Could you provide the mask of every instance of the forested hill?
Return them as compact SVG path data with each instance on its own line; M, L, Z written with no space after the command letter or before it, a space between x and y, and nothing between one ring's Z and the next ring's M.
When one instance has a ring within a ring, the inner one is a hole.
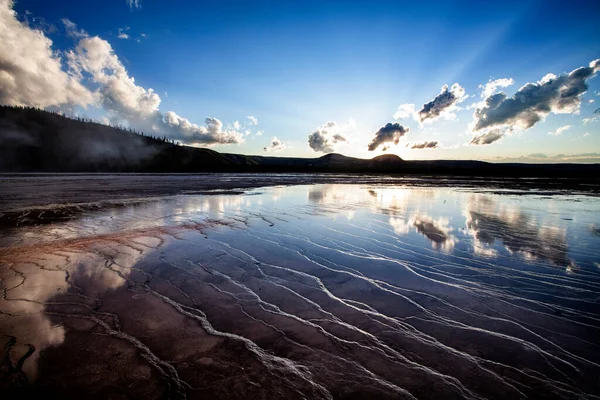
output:
M69 118L57 113L31 108L0 106L0 172L230 172L322 172L428 174L475 176L485 175L504 176L535 176L598 177L600 173L600 165L558 164L537 165L527 164L496 164L477 161L454 161L448 160L426 161L405 161L394 155L385 155L369 159L352 158L337 154L330 154L317 158L268 157L220 153L212 150L185 146L174 143L165 138L147 136L140 132L105 125L88 120Z
M175 171L183 168L190 171L214 168L228 164L228 160L215 151L181 146L170 142L165 138L152 137L133 131L81 119L68 118L59 114L37 109L0 106L0 171L30 171L43 172L66 171L74 172L133 171Z

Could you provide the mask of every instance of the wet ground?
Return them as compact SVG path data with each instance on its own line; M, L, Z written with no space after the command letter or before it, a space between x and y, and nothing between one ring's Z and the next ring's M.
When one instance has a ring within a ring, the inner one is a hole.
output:
M474 399L563 398L598 398L600 391L600 198L581 194L450 185L432 186L432 181L401 182L363 179L352 184L306 184L249 189L255 185L212 184L186 186L186 190L164 177L164 186L178 188L174 193L150 188L118 192L98 198L98 188L111 186L91 179L86 190L84 178L57 185L54 177L37 177L36 184L16 182L2 195L3 225L0 231L0 393L2 398L33 396L72 398L238 398L249 399L470 398ZM39 183L39 193L55 193L48 199L34 193Z

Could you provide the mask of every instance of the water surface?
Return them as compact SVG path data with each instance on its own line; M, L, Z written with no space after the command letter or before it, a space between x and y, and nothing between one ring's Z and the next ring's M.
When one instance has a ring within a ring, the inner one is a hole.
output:
M198 398L592 398L600 394L600 199L581 195L553 195L459 187L430 187L366 182L358 184L327 184L272 187L232 193L179 195L91 206L46 206L34 209L20 208L0 233L0 277L4 295L0 301L0 331L4 342L0 373L0 389L12 396L41 393L74 398L84 394L99 398L143 397Z

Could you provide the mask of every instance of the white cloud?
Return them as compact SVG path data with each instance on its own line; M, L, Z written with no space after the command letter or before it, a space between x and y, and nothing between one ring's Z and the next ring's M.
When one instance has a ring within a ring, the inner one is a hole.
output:
M556 130L552 132L548 132L549 135L553 135L556 136L560 135L564 132L571 128L571 126L570 125L566 125L556 129Z
M457 82L450 87L446 85L443 86L439 95L429 102L423 105L423 108L417 113L419 122L431 122L441 118L453 120L456 119L456 115L454 111L458 110L457 105L465 100L468 96L465 95L465 90Z
M354 121L351 119L347 125L340 125L333 121L330 121L316 129L316 131L308 135L308 142L311 149L316 152L330 153L334 152L334 145L343 142L348 142L346 135L346 131L350 128L354 126Z
M418 121L419 119L418 115L415 109L415 104L403 104L398 107L398 108L396 112L393 116L393 118L397 120L413 118L414 120Z
M493 143L499 140L505 136L506 132L499 129L493 129L489 131L480 135L476 136L471 140L470 144L475 145L485 145Z
M151 88L147 89L136 84L135 79L130 76L108 42L98 37L87 37L80 40L75 49L67 54L70 67L75 74L81 76L85 73L89 74L98 86L98 92L101 104L108 113L109 118L115 123L126 121L144 131L149 131L191 144L202 145L239 143L243 142L243 135L235 129L223 129L223 123L215 118L205 118L205 126L199 126L171 111L162 114L159 110L161 101L160 96Z
M124 39L126 40L130 38L129 34L125 33L131 28L127 27L125 28L118 28L118 33L117 37L120 39Z
M388 123L382 127L376 132L375 131L375 136L372 140L368 145L368 151L375 151L378 147L383 145L383 151L387 150L391 144L397 145L401 137L405 136L410 130L409 128L403 126L398 123Z
M280 140L276 137L272 137L269 146L263 147L264 151L278 151L282 150L286 148L286 145Z
M588 90L587 81L600 70L600 59L590 62L589 67L580 67L567 74L560 75L548 74L536 83L528 83L522 87L510 98L503 92L493 94L486 98L475 110L473 117L472 129L476 131L488 128L503 126L514 128L529 129L551 113L559 114L570 113L578 113L581 102L581 96Z
M503 78L492 81L491 79L486 85L481 85L478 87L483 89L480 97L486 98L496 93L497 89L501 87L506 87L511 86L515 81L511 78Z
M249 124L253 126L257 126L258 124L258 119L256 117L252 116L248 116L247 119L249 120Z
M441 92L431 101L423 105L422 110L416 111L415 104L406 103L399 106L393 117L396 120L407 119L411 118L420 123L429 123L441 118L452 120L456 119L455 111L461 110L458 105L469 97L465 92L464 88L457 83L451 86L445 85L441 88Z
M422 141L424 142L419 142L410 144L406 144L408 148L410 146L411 149L435 149L439 147L439 142L437 141Z
M162 120L155 121L154 130L166 133L168 137L179 139L187 143L196 145L227 144L240 143L244 141L242 134L234 130L223 130L223 124L219 119L210 117L205 119L206 126L200 126L189 121L188 119L181 117L171 110L164 114Z
M35 30L17 20L16 14L12 9L13 2L9 0L0 0L0 104L35 106L43 108L51 106L86 106L94 103L94 97L91 91L81 84L77 78L63 70L60 55L52 51L52 41L46 37L42 31Z
M73 51L68 52L67 56L70 68L81 77L83 72L89 73L94 81L99 85L98 91L101 96L102 106L117 117L130 121L139 121L148 117L157 112L161 101L160 96L151 89L146 89L135 84L135 79L129 76L125 68L107 41L96 36L81 39Z
M79 38L86 37L89 35L82 29L78 29L76 24L68 19L64 18L60 20L63 24L65 28L67 35L74 38Z
M63 68L61 53L52 51L52 41L41 32L19 22L9 0L0 0L0 96L0 102L4 104L33 106L42 108L55 107L68 108L91 105L101 107L106 111L107 123L133 126L148 133L163 135L192 144L207 145L222 143L243 143L243 135L235 129L223 129L223 123L215 118L206 118L204 127L197 125L171 111L163 114L159 109L161 98L154 90L137 85L134 78L130 76L108 42L98 37L91 37L69 20L62 21L69 35L80 39L75 48L66 52L67 68ZM89 82L94 91L83 85L83 81Z
M142 0L126 0L127 3L132 10L135 8L141 8L141 6Z

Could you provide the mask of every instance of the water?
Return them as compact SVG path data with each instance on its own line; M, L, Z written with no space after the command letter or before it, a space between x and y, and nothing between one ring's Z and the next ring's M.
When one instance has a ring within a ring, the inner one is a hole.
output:
M591 398L600 395L600 198L581 195L526 194L474 188L400 185L365 180L358 184L325 184L270 187L230 193L181 195L63 207L50 206L14 211L0 234L0 277L5 296L0 301L0 331L5 341L0 386L7 394L40 393L72 397L91 392L97 397L204 398Z

